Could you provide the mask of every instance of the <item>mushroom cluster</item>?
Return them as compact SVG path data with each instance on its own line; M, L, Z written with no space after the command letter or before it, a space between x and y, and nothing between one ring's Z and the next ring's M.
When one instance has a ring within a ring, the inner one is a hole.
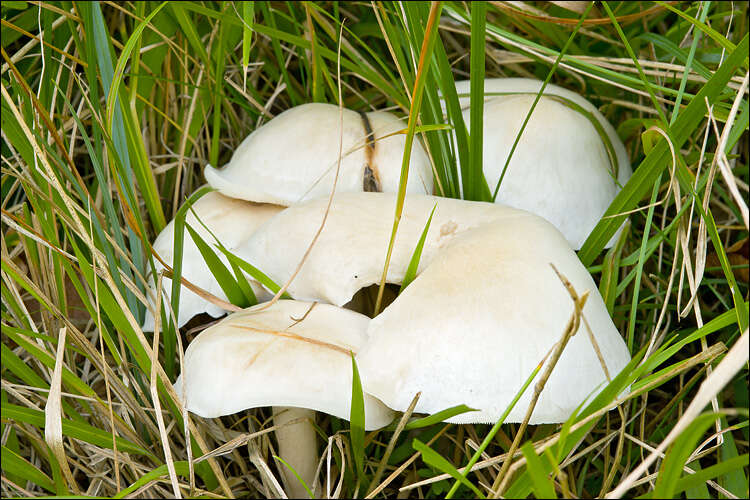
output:
M202 196L187 214L185 223L193 228L204 241L213 241L213 235L230 251L238 255L238 246L251 235L260 224L285 207L301 201L331 194L337 169L336 192L397 192L404 148L404 122L391 113L381 111L359 113L328 104L310 103L289 109L254 131L239 145L228 164L221 169L206 166L205 176L209 185L218 191ZM204 263L198 248L189 236L183 236L183 278L225 302L228 298ZM407 194L431 194L433 189L433 177L427 154L419 143L415 142L410 159L410 171ZM181 290L178 326L182 326L194 316L204 312L215 317L225 314L223 310L191 290ZM152 249L169 265L173 265L174 221L171 221L156 238ZM259 301L270 298L257 282L249 281ZM154 321L151 310L147 310L143 330L153 331ZM165 278L163 292L165 300L169 298L172 281ZM149 272L147 279L155 291L155 277ZM227 259L220 251L218 256L225 266ZM162 271L164 266L156 262L156 273ZM343 152L339 166L339 144Z
M374 319L344 308L358 291L380 281L392 227L403 144L403 122L384 112L361 114L327 105L307 104L283 113L248 136L222 170L206 168L206 180L220 192L207 194L194 205L196 215L229 250L261 270L276 283L285 284L292 299L259 305L232 314L195 337L186 350L183 371L174 386L189 411L208 419L260 406L273 406L280 456L314 492L317 460L313 410L346 419L350 415L353 355L360 371L365 401L365 429L378 429L390 423L396 411L405 411L417 393L421 393L415 412L432 413L464 403L475 410L447 420L456 423L496 422L528 377L558 341L576 307L555 270L564 275L576 291L590 293L581 313L588 332L571 338L553 370L532 414L531 423L563 423L580 404L594 395L630 361L630 355L588 271L574 253L616 193L616 187L603 194L596 189L558 193L555 204L567 196L596 199L565 201L554 210L571 210L561 222L511 197L502 204L433 197L431 168L424 150L415 142L403 211L385 280L400 286L429 217L415 279ZM203 264L199 252L185 239L184 277L223 299L220 288ZM201 311L217 317L222 310L197 296L181 294L179 325ZM513 143L514 126L491 129L485 119L485 144ZM626 180L630 170L624 150L616 149L618 166L605 172L613 186ZM171 265L172 226L158 236L153 248ZM569 175L583 156L558 157L551 176ZM298 480L281 467L288 493L299 497L307 493ZM524 394L505 422L521 422L532 394ZM569 150L595 148L594 158L606 147L587 138ZM260 283L249 282L261 301L271 297ZM493 156L485 154L485 171L489 181L500 166L487 164ZM609 134L611 127L597 111L593 115ZM514 168L511 179L519 179L529 168ZM592 113L593 106L578 96L574 100ZM542 175L545 167L537 165L531 175ZM340 175L332 195L336 169Z

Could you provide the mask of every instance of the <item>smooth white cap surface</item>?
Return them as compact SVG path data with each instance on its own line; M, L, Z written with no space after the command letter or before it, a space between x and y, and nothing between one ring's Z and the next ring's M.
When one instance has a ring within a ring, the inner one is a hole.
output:
M397 196L389 193L343 193L335 195L323 230L296 277L288 288L289 295L299 300L321 301L341 306L347 303L358 290L380 281L391 233ZM438 250L459 234L486 222L530 214L498 204L460 200L424 195L407 195L387 275L387 282L400 284L433 207L437 205L423 249L418 270L425 269ZM288 281L313 239L323 219L328 200L323 198L287 208L268 221L238 248L238 253L264 272L279 285Z
M514 153L500 187L496 201L540 215L552 223L563 233L574 248L579 249L614 198L633 173L625 147L612 126L591 103L579 95L556 85L549 84L531 116ZM524 78L485 79L485 93L523 93L503 96L485 95L484 117L483 168L490 190L494 191L514 142L529 110L543 82ZM597 121L610 140L615 157L617 176L598 131L589 118L554 96L558 96L581 107ZM465 109L464 119L468 127L470 123L469 97L460 97L459 101ZM455 83L458 94L470 93L470 81L460 81ZM614 244L616 235L607 245Z
M437 254L428 266L391 305L371 321L368 330L370 340L356 357L366 390L396 410L405 411L417 392L422 392L415 412L434 413L462 403L479 410L457 416L447 421L457 423L496 422L524 382L562 335L573 311L573 303L567 291L549 264L553 263L570 281L579 295L590 291L584 310L612 378L618 374L630 359L627 348L609 316L593 280L563 237L553 226L539 217L525 215L490 223L467 232L454 240ZM532 424L562 422L593 392L607 384L605 374L583 325L570 340L543 391L531 419ZM533 391L532 383L505 422L519 422L523 419Z
M209 192L194 203L193 208L198 217L214 234L228 250L234 252L239 244L245 240L264 222L284 208L275 205L250 203L243 200L232 199L215 192ZM214 295L226 301L227 297L210 271L186 228L183 237L183 249L182 274L185 279ZM204 312L214 317L222 316L225 311L196 294L187 287L183 286L180 292L180 305L178 321L178 327L182 326L194 316ZM169 266L173 266L174 250L174 221L170 221L153 243L153 248ZM185 220L215 251L225 266L229 267L228 261L221 251L214 247L215 240L189 210ZM260 284L248 277L248 281L259 300L265 300L269 297L268 293ZM153 331L155 318L147 308L143 329L147 331ZM168 299L171 295L172 280L165 277L162 281L162 289ZM150 273L147 277L154 294L156 290L154 277ZM157 273L165 268L155 259Z
M379 191L395 192L398 187L403 153L404 138L399 135L378 141L381 136L406 128L406 124L394 116L384 112L366 113L376 142L370 147L363 118L358 112L343 109L343 135L340 122L339 106L321 103L308 103L287 110L253 132L240 144L228 164L219 170L207 165L205 172L206 182L226 196L259 202L288 205L330 194L336 172L340 138L343 140L342 157L336 192L356 192L364 190L367 166L377 174ZM433 185L430 163L419 142L415 140L410 161L410 173L406 191L411 193L431 193Z
M352 385L352 362L350 352L356 353L366 341L369 318L355 312L325 304L314 304L289 300L281 300L263 311L256 311L261 305L235 313L198 335L188 347L185 354L183 374L175 381L175 389L183 399L188 410L206 418L232 414L245 409L266 406L282 406L306 408L327 413L348 420L350 416ZM393 412L374 397L365 394L365 426L367 430L383 427L393 420Z

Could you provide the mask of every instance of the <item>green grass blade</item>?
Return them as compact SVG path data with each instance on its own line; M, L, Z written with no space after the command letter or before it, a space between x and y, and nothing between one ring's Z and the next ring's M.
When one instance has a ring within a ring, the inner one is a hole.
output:
M393 227L389 243L374 312L376 316L380 309L387 272L403 208L409 169L408 170L417 120L424 92L424 88L428 73L428 61L430 60L437 36L437 28L442 6L442 2L435 2L431 7L425 36L422 47L409 116L407 133L405 141L398 193L395 210Z
M497 422L495 423L471 458L461 474L462 479L466 479L472 468L481 457L483 452L492 441L500 429L505 420L532 382L543 366L543 362L540 362L528 377L524 383ZM459 485L459 481L457 480L446 495L446 499L450 499L455 493Z
M247 307L244 294L230 272L221 261L216 254L194 229L191 228L189 224L185 226L209 269L219 285L226 295L231 303L240 307Z
M155 481L168 475L168 466L164 464L141 476L132 484L118 492L112 497L118 499L127 498L142 487L153 481ZM174 466L176 474L186 478L189 478L189 464L185 461L175 461Z
M435 204L429 216L419 240L415 248L406 271L398 294L400 295L404 290L415 278L419 264L425 241L437 204Z
M675 496L704 484L707 481L722 476L736 472L741 472L747 467L749 456L746 452L745 454L730 458L711 466L696 472L695 474L687 474L680 478L674 486L673 493ZM740 498L747 495L747 483L745 483L745 491L734 492L735 494L739 493Z
M630 229L630 224L626 222L626 224L615 245L609 250L605 256L602 268L602 275L600 280L599 289L609 314L612 316L617 295L617 288L620 270L622 254L625 243L629 237Z
M632 296L627 335L627 345L630 352L633 352L633 346L636 318L636 314L638 310L638 304L643 268L645 261L645 257L656 201L661 183L661 174L657 179L654 184L647 214L645 226L640 248L639 258L636 270L635 282Z
M685 19L710 37L728 51L733 51L737 48L735 45L720 33L679 9L674 7L668 3L657 0L655 3L670 10L674 13ZM747 66L747 55L744 65Z
M190 7L189 2L181 2L179 3L170 3L171 12L180 26L183 34L192 48L198 55L206 68L210 68L210 59L204 43L198 33L195 23L191 20L186 11Z
M436 468L442 472L451 475L459 483L469 488L479 498L486 498L478 488L465 477L459 473L457 469L447 460L419 440L415 438L412 443L412 447L417 451L421 453L423 461L431 466Z
M365 453L364 454L365 426L365 417L364 396L359 373L353 352L351 355L352 363L352 391L350 413L350 435L352 450L358 478L363 478Z
M218 246L219 250L225 255L231 264L236 266L243 271L248 274L254 279L260 283L274 294L278 292L281 287L265 274L254 266L241 258L233 254L228 250L222 246ZM280 297L283 299L289 299L293 298L286 292Z
M25 459L10 449L3 445L1 449L2 468L4 473L11 474L22 478L53 493L56 492L55 484L50 478Z
M543 94L546 87L569 47L594 4L590 2L558 55L528 112L520 129L515 139L504 165L492 196L492 201L495 201L500 188L501 184L518 143L538 102Z
M436 43L435 55L437 70L440 77L440 90L446 107L448 122L453 126L455 137L455 150L445 155L446 161L442 169L437 170L443 187L443 195L447 197L458 198L462 197L459 178L462 174L464 168L468 168L470 160L469 145L469 136L457 94L451 66L442 43ZM433 147L431 149L434 157L437 149Z
M748 479L746 473L747 469L739 468L726 471L719 476L719 483L730 492L736 496L740 497L747 496L748 490ZM737 444L731 432L724 433L724 441L721 447L721 461L730 462L738 457ZM722 428L727 428L728 424L726 418L722 417L721 422ZM747 455L745 455L745 464L748 465Z
M221 25L218 31L216 44L212 46L212 52L216 61L213 97L213 107L212 111L213 117L211 143L209 154L209 164L218 165L219 143L221 132L223 91L226 56L226 39L228 34L220 20ZM225 2L221 2L221 9L224 10Z
M147 156L140 135L140 129L136 130L135 124L130 118L127 122L127 131L131 139L131 143L140 145L140 148L136 147L136 156L140 156L140 161L136 164L135 174L139 181L143 196L153 224L157 232L161 231L166 224L165 217L159 200L158 191L154 177L149 165ZM118 102L118 93L126 65L141 36L144 29L166 4L168 2L163 2L155 9L136 27L126 43L113 71L113 75L108 94L106 108L108 112L107 128L113 132L114 109L119 109Z
M243 30L242 53L243 83L243 89L246 79L247 69L249 61L250 50L252 37L252 28L254 21L255 1L247 1L242 3Z
M174 230L171 287L170 299L175 318L179 318L182 274L182 266L184 251L184 237L185 219L188 209L200 198L212 190L206 185L190 195L186 201L176 213L174 221ZM170 378L174 376L176 360L176 337L178 333L170 315L159 306L159 312L162 316L162 323L165 361L164 365L165 371ZM158 304L162 304L160 298Z
M87 424L62 418L63 435L89 443L102 448L113 449L112 434L108 431L102 430ZM29 424L40 429L44 429L45 421L45 415L43 411L27 408L12 404L2 405L0 411L3 419L11 419ZM147 455L153 457L152 453L121 437L116 437L118 450L123 452L141 455Z
M31 332L25 332L22 330L14 327L3 325L3 333L8 335L11 339L36 359L49 368L54 370L55 358L50 354L41 349L36 343L29 340ZM95 397L96 393L70 370L64 366L62 372L62 381L66 389L75 391L78 394L90 397ZM35 387L48 388L48 386L45 382L32 385Z
M488 186L483 174L483 129L485 57L485 33L487 4L483 2L473 2L471 6L471 32L470 73L470 161L463 180L464 199L480 201L490 201L491 199Z
M425 417L416 419L409 422L404 428L404 430L412 430L427 427L447 420L455 416L469 412L478 411L463 404L461 404L438 412Z
M547 474L546 469L531 443L527 442L520 448L527 462L527 470L532 482L532 487L536 498L541 498L552 499L556 498L555 490Z
M579 259L586 265L590 265L622 223L626 216L621 214L633 209L653 185L656 179L671 162L671 154L665 140L662 139L634 171L633 176L615 198L578 253ZM670 135L675 150L679 150L692 134L707 113L706 102L713 103L746 56L748 49L748 35L745 36L734 51L726 57L725 61L680 114L672 127Z
M279 456L273 455L274 459L280 462L290 471L291 471L294 476L302 485L308 494L309 498L314 499L315 497L309 487L299 475L295 469Z
M47 388L50 386L41 377L28 366L7 346L3 343L1 347L0 361L3 367L15 375L26 384L32 387Z
M707 429L716 421L718 415L712 414L705 414L696 418L681 434L667 452L663 461L658 475L653 493L653 498L673 498L676 492L677 484L683 472L682 469L690 455Z
M229 263L238 286L242 292L245 298L245 302L250 306L257 304L257 299L252 289L245 276L238 265L231 259ZM190 203L188 207L196 219L201 225L210 235L213 239L216 246L225 254L230 253L213 232L198 216L192 208L192 203Z
M111 126L107 127L112 140L107 142L112 159L111 166L115 173L119 187L125 195L125 201L131 213L140 214L138 210L133 208L139 206L134 194L130 188L134 174L131 164L126 130L122 107L114 104L111 108L105 108L102 113L107 112L112 114ZM114 65L112 61L112 48L99 2L94 2L85 10L90 12L89 16L83 16L89 19L89 32L91 39L88 46L89 50L93 50L99 70L99 74L105 95L109 95L114 81ZM143 268L142 244L132 229L128 228L128 244L132 254L132 258L137 268ZM137 302L132 293L121 284L119 284L131 311L135 313L139 322L143 306ZM131 273L124 264L122 268L129 278ZM98 83L95 76L90 85L96 86Z

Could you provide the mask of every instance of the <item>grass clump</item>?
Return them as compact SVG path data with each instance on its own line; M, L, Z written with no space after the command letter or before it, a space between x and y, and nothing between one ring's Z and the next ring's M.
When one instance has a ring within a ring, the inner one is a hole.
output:
M589 405L561 426L411 424L356 436L353 447L346 423L329 416L318 420L329 491L341 497L538 496L594 497L610 494L647 497L748 497L748 373L746 344L748 333L748 5L743 2L464 3L94 2L2 2L2 244L1 495L181 496L273 496L281 465L275 461L271 433L252 434L270 425L270 408L216 419L201 419L180 411L170 385L179 371L179 354L194 332L165 322L159 340L141 330L147 303L146 275L153 265L149 244L203 180L202 166L224 164L245 135L285 109L307 102L340 102L354 110L390 109L409 119L409 131L429 149L439 195L489 201L494 191L481 174L481 135L469 135L458 105L453 81L472 77L533 77L572 89L592 101L615 126L628 149L635 172L580 250L635 361ZM481 123L482 88L471 87L471 122ZM630 224L612 249L603 249L627 215ZM447 121L458 137L454 148L440 108L440 95L447 100ZM483 441L487 441L471 472L460 474ZM632 392L608 412L628 385ZM237 447L210 453L233 439ZM520 430L520 447L508 456Z

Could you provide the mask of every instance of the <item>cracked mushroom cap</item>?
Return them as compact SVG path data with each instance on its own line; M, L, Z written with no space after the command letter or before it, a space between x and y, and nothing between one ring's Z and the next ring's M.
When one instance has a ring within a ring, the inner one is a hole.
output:
M340 137L343 137L342 158L336 192L374 191L379 192L395 192L398 188L405 138L400 134L382 139L386 135L406 128L405 124L392 114L383 112L361 113L343 109L343 135L340 124L340 112L338 106L321 103L308 103L289 109L254 131L240 144L228 164L219 170L208 165L205 170L206 182L226 196L259 202L273 203L287 206L302 201L328 195L332 188L337 165ZM407 186L408 193L432 193L433 177L428 157L419 142L415 140L410 159L410 174Z
M397 195L388 193L343 193L335 195L323 230L297 275L287 290L291 296L299 300L320 301L340 306L349 302L357 291L380 281L392 228ZM400 284L432 209L436 207L423 249L418 272L426 267L439 249L461 233L490 221L529 216L526 212L491 203L475 202L424 195L410 195L406 198L386 280L389 283ZM255 232L237 251L278 283L287 283L317 233L329 199L322 198L287 208L271 219Z
M417 392L421 393L415 412L434 413L462 403L478 410L448 419L454 423L488 423L497 421L528 377L561 337L575 307L565 287L552 268L550 262L569 280L579 295L590 292L583 311L611 377L615 377L630 360L629 352L611 319L593 280L558 230L539 217L529 214L484 225L466 232L437 253L428 266L368 327L369 341L356 357L365 389L392 408L403 411L408 407ZM534 424L564 422L582 402L606 385L606 375L582 321L578 332L571 338L542 392L530 422ZM533 392L533 383L517 403L505 422L522 422Z
M348 420L350 415L352 383L352 368L351 353L356 353L367 340L366 330L369 317L330 305L287 300L281 300L262 311L260 305L237 312L199 334L185 352L183 373L175 383L176 392L182 397L188 410L200 416L209 418L232 414L250 408L269 406L299 407L323 412ZM381 402L368 394L364 394L366 430L384 427L392 421L394 413Z
M275 205L252 203L242 200L232 199L215 192L209 192L194 203L193 208L198 217L208 227L227 249L234 252L239 244L245 240L263 223L284 208ZM186 229L183 236L183 249L182 272L183 277L195 285L224 300L228 299L204 261L202 256ZM183 286L180 293L180 305L178 321L178 327L182 326L194 316L204 312L214 317L222 316L226 311ZM171 268L173 264L174 252L174 221L170 221L157 237L152 247ZM211 246L214 242L213 238L189 210L184 220ZM259 300L270 297L265 289L257 282L248 277L248 281ZM147 309L143 329L147 331L153 331L154 321L152 313ZM165 277L162 282L162 288L168 300L171 294L171 280ZM154 294L156 289L154 276L149 273L147 279ZM225 266L229 266L227 258L219 251L215 251ZM156 273L164 269L163 265L155 258Z
M538 103L521 137L502 182L496 201L540 215L552 223L563 233L574 248L579 249L612 201L632 174L628 155L614 128L591 103L576 93L555 85L547 85L544 96ZM525 78L485 79L485 93L510 93L510 95L486 95L484 110L483 170L490 189L494 191L516 137L543 82ZM469 97L459 98L462 105L466 124L470 125ZM458 94L469 94L470 81L460 81L455 83ZM611 144L612 161L595 123L599 126ZM587 116L570 106L580 107ZM607 245L615 244L616 234Z

